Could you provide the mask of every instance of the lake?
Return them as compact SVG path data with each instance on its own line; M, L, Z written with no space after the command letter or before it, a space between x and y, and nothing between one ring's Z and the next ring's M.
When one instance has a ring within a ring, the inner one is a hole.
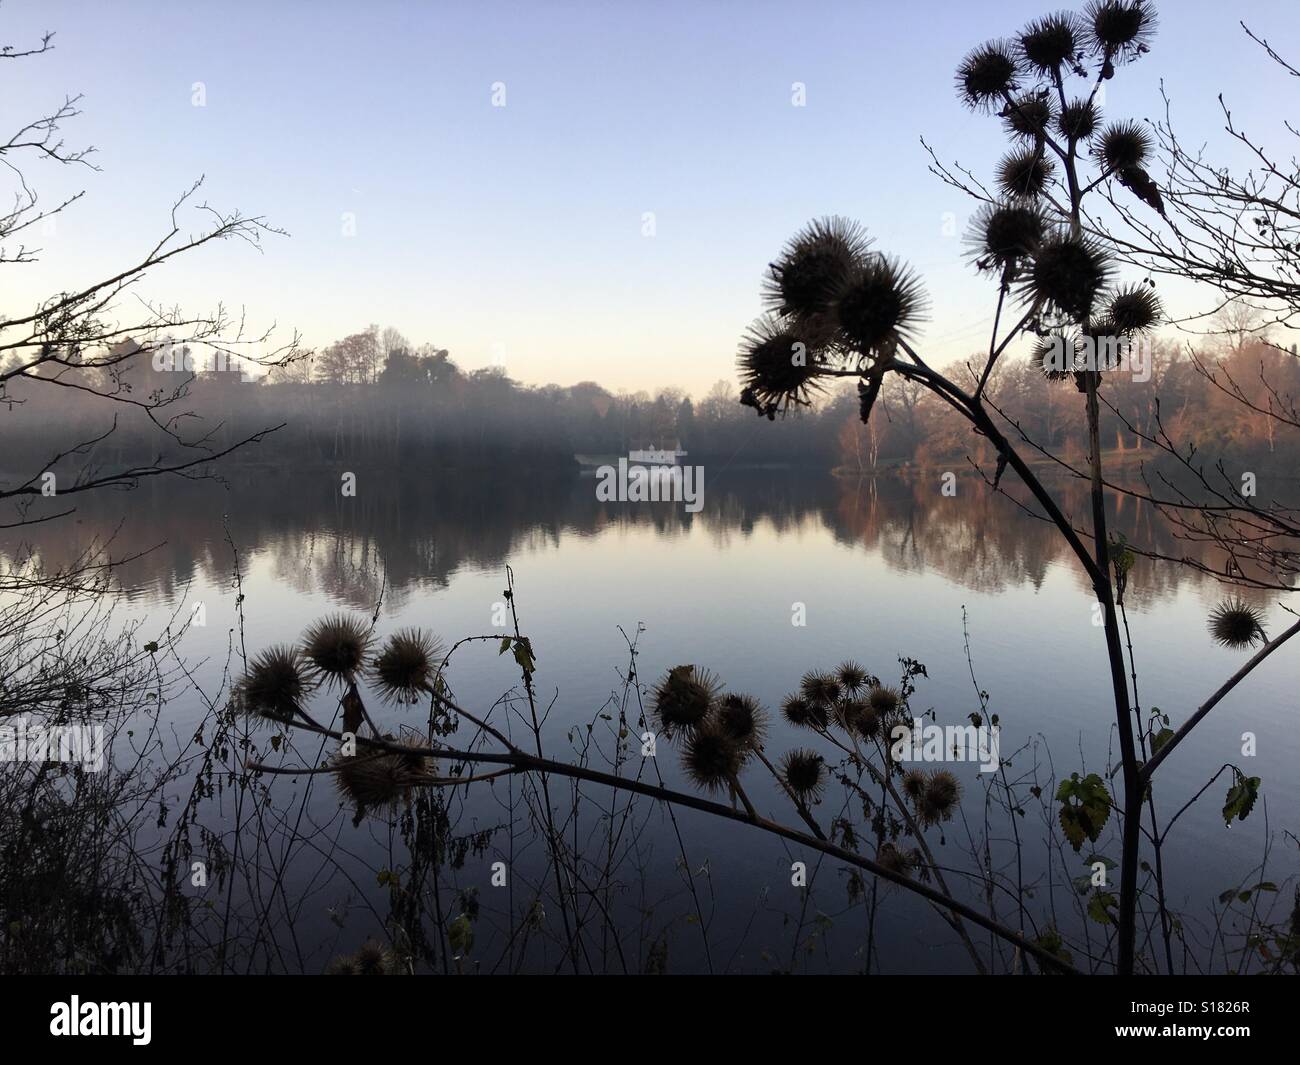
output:
M970 666L1000 722L1013 780L1079 771L1102 772L1115 742L1104 647L1086 580L1051 528L972 477L959 477L952 497L932 478L839 479L816 471L706 469L703 510L691 515L679 503L600 503L591 476L359 475L356 497L341 495L338 473L229 472L230 484L157 482L81 504L74 519L33 532L46 561L56 565L93 537L154 550L120 567L126 612L159 631L203 607L181 642L199 684L218 693L238 635L234 549L238 551L247 652L298 637L310 621L329 611L379 612L378 632L423 625L449 643L466 636L500 635L507 564L513 569L520 627L533 642L548 754L567 759L593 720L612 751L613 731L599 716L619 703L634 637L638 681L650 687L673 665L694 662L772 710L769 752L819 744L781 720L777 708L805 671L853 659L894 685L902 655L926 664L912 706L943 724L962 724L980 705ZM865 922L861 905L850 906L847 871L805 855L815 887L807 898L790 884L797 849L752 829L680 809L674 821L643 799L627 823L628 871L611 895L627 943L596 942L594 968L637 969L662 941L670 971L860 970ZM1156 795L1166 820L1227 761L1263 778L1263 804L1249 820L1224 827L1224 777L1178 820L1164 854L1170 905L1204 924L1219 893L1249 880L1283 881L1297 872L1295 831L1300 803L1295 718L1299 652L1288 645L1225 700L1161 769ZM379 933L386 892L374 873L402 861L391 832L369 821L356 828L331 788L310 777L271 777L267 783L283 810L304 809L346 853L329 871L309 848L292 863L285 890L298 901L304 967L318 972L330 955ZM1183 567L1138 560L1127 595L1142 706L1156 705L1178 724L1249 657L1213 644L1205 620L1223 589ZM451 874L448 891L470 890L480 907L473 957L485 972L514 965L550 972L560 961L555 949L507 942L507 893L491 885L492 862L508 861L516 914L529 884L546 881L535 824L507 810L505 783L456 789L450 801L458 833L497 829L489 846ZM970 961L925 903L891 887L881 913L878 968L896 972L965 971ZM969 869L985 838L998 866L1006 864L1011 828L995 809L986 831L985 780L972 765L955 765L965 793L959 818L927 834L942 866ZM481 715L521 681L515 663L493 639L458 648L448 675L458 702ZM1150 507L1123 500L1110 520L1133 543L1181 554ZM1042 810L1032 806L1020 820L1029 878L1044 877ZM744 779L759 810L797 825L783 796L750 769ZM202 720L202 702L181 695L165 709L180 734ZM670 743L659 741L655 761L666 782L689 791ZM385 728L423 724L425 708L379 708ZM570 832L601 831L595 814L611 796L586 786L594 811ZM1051 871L1054 882L1087 873L1086 851ZM1273 597L1256 595L1272 633L1286 616ZM1078 485L1059 485L1073 514L1086 513ZM820 807L827 821L845 800L833 785ZM1118 842L1104 835L1095 850L1118 859ZM1241 755L1245 731L1256 735L1257 755ZM1040 883L1028 906L1046 908L1048 892ZM1014 924L1014 904L1002 898L998 914ZM1258 870L1268 839L1274 845L1265 877ZM634 739L638 703L628 709ZM958 893L978 902L976 885Z

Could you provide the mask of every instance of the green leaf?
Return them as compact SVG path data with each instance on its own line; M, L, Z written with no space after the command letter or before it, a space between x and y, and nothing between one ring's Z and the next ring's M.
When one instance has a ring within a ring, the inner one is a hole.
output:
M1151 738L1151 749L1153 754L1158 753L1175 735L1174 731L1167 727L1164 727Z
M1058 816L1063 833L1076 851L1080 851L1085 840L1097 841L1110 815L1110 799L1104 781L1096 774L1090 774L1081 780L1076 772L1058 787L1056 799L1062 804Z
M448 928L448 943L452 951L458 956L463 956L468 954L472 948L474 937L472 923L465 914L461 914L451 924Z
M1247 777L1234 768L1234 785L1229 788L1222 811L1226 826L1230 825L1233 819L1244 821L1249 815L1257 800L1261 781L1260 777Z
M515 640L514 659L526 675L531 675L535 670L535 661L529 640L526 636Z
M1087 911L1089 917L1100 924L1107 925L1115 923L1110 910L1117 906L1117 898L1113 893L1098 891L1090 898Z
M1072 963L1072 954L1065 948L1062 937L1055 927L1049 925L1045 930L1035 937L1035 942L1045 950L1067 963Z

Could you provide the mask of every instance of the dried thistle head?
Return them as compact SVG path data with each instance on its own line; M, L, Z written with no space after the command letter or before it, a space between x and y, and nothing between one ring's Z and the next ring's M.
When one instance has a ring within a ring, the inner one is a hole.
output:
M738 372L746 393L759 405L784 410L791 406L807 405L821 388L822 357L818 349L819 340L800 328L790 319L781 319L768 315L758 319L751 325L742 339L737 358Z
M902 779L902 792L914 804L920 801L924 794L927 779L925 773L919 769L912 769L905 772Z
M372 679L387 701L399 703L414 703L426 692L443 660L444 654L440 642L430 634L418 628L401 629L391 636L381 652L372 662Z
M882 719L887 719L901 712L903 704L901 694L896 688L880 685L871 688L868 699L870 705Z
M1154 145L1153 138L1145 126L1133 120L1108 125L1094 149L1109 170L1119 171L1143 164L1152 152Z
M713 709L719 686L715 677L706 670L699 670L693 665L681 665L670 669L653 693L654 711L664 733L670 737L678 733L688 735L704 726Z
M884 842L878 849L875 860L879 865L899 875L910 878L915 872L921 861L920 851L916 849L904 850L889 842Z
M1263 627L1263 613L1240 598L1233 597L1217 605L1211 613L1208 624L1213 640L1231 649L1246 649L1258 642L1262 644L1267 642L1267 636Z
M1157 23L1154 6L1146 0L1090 0L1084 11L1086 42L1091 50L1111 61L1118 63L1129 61L1148 51Z
M979 267L1003 272L1034 252L1047 229L1047 223L1041 209L1032 200L1020 199L983 205L976 213L967 240L970 255Z
M835 722L846 732L860 734L859 724L864 714L872 713L869 702L865 698L851 695L846 695L835 704L833 711Z
M1004 194L1011 198L1036 198L1044 192L1054 172L1054 165L1041 151L1034 148L1027 148L1009 153L998 163L996 179Z
M1154 289L1145 284L1134 284L1118 289L1111 299L1107 312L1108 320L1119 334L1141 333L1152 329L1160 322L1162 315L1161 303Z
M290 645L278 645L268 648L254 658L238 689L240 699L246 711L281 724L290 721L300 709L311 686L298 651Z
M424 739L415 736L399 739L386 735L385 742L411 748L407 751L390 751L361 746L351 755L338 751L330 761L337 791L355 806L358 818L372 812L390 813L405 805L415 788L427 784L436 777L433 758L418 749L425 746Z
M1070 141L1089 140L1096 130L1099 119L1099 114L1095 105L1088 99L1077 99L1068 103L1061 111L1057 118L1058 131Z
M1019 36L1020 51L1026 66L1039 75L1048 75L1059 71L1063 66L1072 65L1084 39L1084 30L1076 15L1070 12L1059 12L1036 19L1030 22Z
M1076 321L1087 321L1098 296L1109 280L1112 270L1110 261L1099 245L1089 238L1074 235L1063 229L1046 236L1037 249L1023 281L1023 294L1027 301L1039 301L1049 304Z
M797 319L803 329L810 337L820 332L819 323L823 322L845 282L856 268L864 262L872 242L859 223L839 216L814 219L787 243L777 261L771 264L765 277L764 294L768 307L779 316Z
M798 727L806 727L818 730L827 728L829 721L828 705L820 702L814 703L802 694L791 694L782 703L782 714L789 723Z
M863 705L856 717L853 724L854 729L858 735L868 740L874 740L882 734L883 719L881 715L869 699L863 701Z
M743 754L741 745L714 724L704 728L695 730L686 740L682 752L682 761L687 774L698 787L709 792L715 792L732 786L743 764Z
M1060 381L1070 379L1078 360L1079 340L1074 336L1059 332L1053 332L1047 336L1039 338L1036 342L1030 356L1031 364L1050 381Z
M856 695L868 687L869 675L864 667L851 659L840 664L835 671L835 677L846 692Z
M992 40L973 49L959 64L956 74L956 83L959 95L968 106L975 110L989 111L1001 104L1006 95L1016 90L1020 71L1018 50L1004 40Z
M1014 100L1005 107L1001 114L1008 132L1015 136L1033 141L1041 140L1050 127L1055 115L1054 106L1049 95L1045 91L1022 96Z
M862 354L878 354L910 336L923 317L926 300L919 278L898 260L874 254L853 271L840 291L834 307L840 342L852 351Z
M728 693L719 698L714 714L714 720L719 731L731 739L744 754L762 745L768 729L768 717L755 698L747 695Z
M910 796L918 821L928 827L951 819L960 801L961 789L960 782L949 770L939 769L927 775L918 770L911 771L920 778L911 785L916 794Z
M321 619L311 625L304 636L302 653L318 673L325 677L328 683L347 683L352 681L363 668L371 640L370 627L362 620L342 614L334 614Z
M845 692L836 677L819 670L810 670L800 678L800 691L809 705L821 707L828 712Z
M400 963L395 953L388 947L373 940L368 940L353 954L339 955L332 960L326 970L326 975L394 975L400 973Z
M825 765L823 757L814 751L803 749L797 749L789 752L783 757L781 765L781 777L794 795L802 801L814 800L819 797L825 785Z

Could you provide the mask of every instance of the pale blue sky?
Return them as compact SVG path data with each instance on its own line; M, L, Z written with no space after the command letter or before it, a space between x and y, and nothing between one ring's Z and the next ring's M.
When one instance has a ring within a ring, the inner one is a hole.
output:
M924 274L933 309L925 343L938 362L977 349L992 308L993 286L966 265L960 237L971 203L929 174L918 136L985 176L1004 147L995 121L967 113L953 92L953 68L968 48L1060 5L1054 2L637 3L225 2L221 3L7 0L0 8L0 42L24 47L45 28L57 31L54 53L0 66L0 100L7 126L80 91L85 114L65 129L69 144L95 143L100 174L33 165L28 172L46 201L75 186L89 193L46 237L42 265L6 269L4 314L26 311L33 299L119 269L162 234L171 200L201 173L211 203L264 215L291 233L258 255L237 244L216 248L154 275L142 291L173 303L245 305L251 321L297 328L315 345L378 322L445 347L467 368L487 365L500 352L511 375L527 382L597 380L615 389L676 385L698 393L733 373L737 339L760 308L760 273L790 234L811 217L838 212L863 221L883 248L908 258ZM1110 83L1108 118L1157 116L1163 76L1185 135L1233 158L1214 116L1219 91L1273 144L1294 91L1236 25L1239 18L1283 48L1298 43L1293 1L1165 0L1154 52ZM807 107L791 106L791 83L807 84ZM492 83L506 84L506 108L491 107ZM656 236L641 236L643 212L655 212ZM357 235L342 236L343 212L355 212ZM206 86L206 107L190 103L195 81ZM959 217L958 235L943 235L947 211Z

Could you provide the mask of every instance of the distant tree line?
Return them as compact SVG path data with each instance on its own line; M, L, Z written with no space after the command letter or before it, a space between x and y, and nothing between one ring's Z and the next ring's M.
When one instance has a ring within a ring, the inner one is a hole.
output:
M1295 354L1248 332L1201 338L1195 344L1155 341L1148 374L1124 368L1104 373L1101 388L1101 444L1114 460L1162 465L1164 457L1151 441L1164 437L1184 453L1189 449L1253 469L1295 468L1300 455L1300 434L1288 432L1285 416L1300 394L1300 363ZM958 462L968 455L986 463L996 455L987 441L947 416L947 405L916 383L893 377L885 382L880 401L882 417L864 425L855 410L844 416L839 428L840 466L847 472L895 466L930 467ZM1057 381L1050 369L1027 357L1000 362L985 387L986 399L1040 448L1078 467L1083 461L1084 419L1072 373ZM967 366L980 367L982 357L946 366L944 372L954 380L976 380Z
M793 411L766 429L738 400L734 384L719 380L703 397L693 398L679 388L615 393L590 380L570 386L520 384L498 366L466 372L443 347L412 343L395 330L373 327L330 344L314 355L251 377L237 359L215 370L211 353L194 362L184 345L172 351L154 340L136 354L79 372L93 391L67 387L44 397L36 381L13 380L5 394L6 469L26 469L49 458L49 434L55 426L84 443L60 457L54 469L86 471L135 462L172 462L191 455L194 441L216 453L270 426L281 426L258 446L233 455L235 464L330 465L420 472L425 469L572 470L578 458L598 459L649 446L681 446L693 462L742 466L770 465L839 470L847 474L965 464L967 456L986 462L992 454L985 441L945 416L941 402L912 382L890 378L881 395L882 417L863 425L852 389L842 384L814 408ZM1156 341L1148 375L1121 368L1105 375L1102 446L1137 460L1157 460L1148 440L1163 430L1173 439L1257 467L1296 463L1300 434L1280 433L1276 411L1300 392L1300 361L1244 327L1186 345ZM1071 375L1058 382L1029 356L1001 363L986 386L987 399L1045 448L1077 461L1082 419ZM130 401L107 413L95 397L109 390ZM163 416L173 430L184 430L186 449L157 428ZM947 369L957 379L972 372L960 360Z
M739 406L735 386L722 380L698 401L679 389L614 393L596 383L532 386L513 381L502 367L463 371L444 348L413 344L395 330L373 327L328 345L313 356L256 376L241 373L237 360L215 370L210 355L194 360L182 346L171 353L154 339L132 357L115 361L113 389L137 397L180 394L173 417L214 451L252 427L281 426L259 447L242 452L233 463L289 465L342 463L418 473L421 469L469 469L572 470L578 456L603 457L649 446L686 448L695 462L799 465L827 469L836 464L839 415L849 415L850 402L808 418L790 419L777 432L758 432L752 413ZM128 409L119 413L116 431L105 437L103 407L84 401L78 389L65 389L58 399L57 423L89 444L60 461L69 465L112 464L171 451L171 441L159 434L154 420ZM6 465L27 466L47 455L51 407L28 382L14 381L6 394ZM94 368L84 371L87 380L104 376Z

